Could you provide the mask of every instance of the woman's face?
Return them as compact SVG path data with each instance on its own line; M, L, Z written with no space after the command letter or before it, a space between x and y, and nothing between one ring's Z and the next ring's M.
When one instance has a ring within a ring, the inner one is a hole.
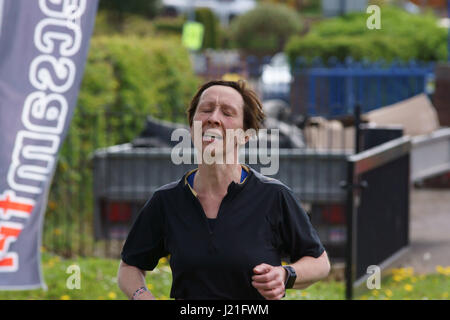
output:
M202 93L193 118L193 125L191 128L191 135L193 139L195 147L203 152L207 151L213 156L224 155L231 152L236 152L238 144L236 138L230 135L238 133L243 131L244 119L244 102L240 93L231 87L216 85L208 88ZM199 129L201 124L201 131Z

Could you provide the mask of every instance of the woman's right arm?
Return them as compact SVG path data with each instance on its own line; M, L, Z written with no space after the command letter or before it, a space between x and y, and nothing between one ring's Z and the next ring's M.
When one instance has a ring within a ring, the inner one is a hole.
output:
M145 278L145 271L133 266L127 264L122 260L120 263L118 273L118 285L119 287L129 299L132 299L133 295L138 289L142 287L146 287ZM138 296L135 300L156 300L150 291L145 291Z

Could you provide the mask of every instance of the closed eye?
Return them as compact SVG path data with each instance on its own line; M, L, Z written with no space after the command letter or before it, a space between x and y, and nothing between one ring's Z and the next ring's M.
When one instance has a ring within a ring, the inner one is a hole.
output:
M225 116L233 116L235 113L233 109L229 107L226 107L222 108L222 111Z
M214 108L210 107L204 107L199 109L201 110L199 111L206 113L212 112Z

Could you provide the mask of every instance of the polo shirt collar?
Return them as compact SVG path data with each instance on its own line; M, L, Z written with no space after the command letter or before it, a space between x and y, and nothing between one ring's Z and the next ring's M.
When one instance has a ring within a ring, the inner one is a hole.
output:
M236 191L240 191L246 184L249 179L250 175L252 174L252 170L246 165L241 163L241 167L246 171L247 171L247 175L243 181L239 183L237 183L233 181L229 184L227 191L230 194ZM190 190L190 191L195 197L199 197L196 191L192 188L188 181L188 177L195 172L198 171L198 167L187 172L184 176L184 187Z

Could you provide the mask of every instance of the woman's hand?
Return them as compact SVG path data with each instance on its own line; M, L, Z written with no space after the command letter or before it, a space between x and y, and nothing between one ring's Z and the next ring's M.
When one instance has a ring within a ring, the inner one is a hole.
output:
M287 276L286 271L283 267L279 266L272 266L264 263L257 266L253 269L254 274L252 278L252 284L258 291L263 297L269 300L280 300L285 294L285 281Z

